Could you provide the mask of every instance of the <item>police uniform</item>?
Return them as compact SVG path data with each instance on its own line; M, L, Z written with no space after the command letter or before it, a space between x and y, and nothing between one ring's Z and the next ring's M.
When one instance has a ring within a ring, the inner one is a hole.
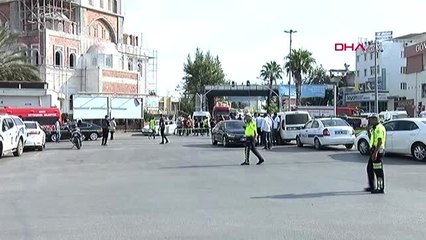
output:
M151 119L149 123L149 128L151 132L150 138L151 137L155 140L156 133L155 129L156 131L155 126L155 120L153 119Z
M373 126L371 131L370 146L370 158L367 167L367 171L369 186L369 188L366 188L366 191L370 191L373 193L384 193L384 179L383 160L386 138L386 129L381 123L377 123L377 124ZM376 158L373 162L373 155L376 149L378 149ZM381 144L382 145L378 146L378 140L381 139ZM374 180L375 176L377 180L375 185ZM378 117L377 115L372 117Z
M245 136L246 140L245 153L245 161L240 165L249 165L249 161L250 151L251 151L255 154L259 161L257 164L258 165L262 164L264 161L263 157L260 154L257 150L255 144L256 130L257 132L256 125L256 121L252 120L250 115L245 116L250 118L249 119L246 124L245 127Z

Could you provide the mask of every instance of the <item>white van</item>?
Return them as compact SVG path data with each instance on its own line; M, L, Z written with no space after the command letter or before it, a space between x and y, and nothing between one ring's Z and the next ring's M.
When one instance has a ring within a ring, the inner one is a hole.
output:
M280 118L280 138L281 142L289 142L296 139L297 134L298 134L300 129L309 121L311 120L311 118L310 114L306 111L293 111L291 112L287 112L279 113L278 115Z
M379 116L381 121L384 122L389 121L395 119L408 118L408 115L406 111L382 111L384 112L380 112Z

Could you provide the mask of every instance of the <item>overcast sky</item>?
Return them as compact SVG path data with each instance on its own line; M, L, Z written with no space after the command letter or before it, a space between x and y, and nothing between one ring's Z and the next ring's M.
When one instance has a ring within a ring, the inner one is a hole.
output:
M175 87L183 77L183 65L189 53L193 54L198 46L205 51L210 50L213 55L218 55L220 59L227 78L239 82L256 79L263 64L273 59L282 65L289 50L289 37L283 30L293 29L298 31L293 38L293 48L303 48L312 52L315 59L327 69L343 68L345 62L351 65L350 69L355 70L355 54L351 52L334 52L334 42L356 43L359 37L372 39L376 31L392 30L395 37L411 33L426 32L424 13L426 6L426 0L387 1L383 0L370 1L366 0L351 1L335 0L300 0L294 1L270 0L127 0L125 3L125 31L129 33L143 34L143 43L145 47L158 50L158 71L159 93L165 95L169 91L173 96Z

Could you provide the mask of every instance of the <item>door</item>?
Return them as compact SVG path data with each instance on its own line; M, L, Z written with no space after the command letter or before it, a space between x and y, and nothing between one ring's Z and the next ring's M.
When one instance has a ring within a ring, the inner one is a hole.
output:
M310 129L311 129L313 122L312 120L305 124L305 126L300 131L300 139L302 143L308 143L309 141L308 136L309 138L308 134Z
M3 139L3 152L5 152L11 150L13 145L12 146L13 141L13 137L10 130L9 125L6 120L7 119L3 119L1 122L1 128Z
M314 144L314 140L315 136L321 135L319 129L320 131L320 125L318 121L316 120L314 120L311 127L308 131L308 143L313 145Z
M394 152L393 145L393 138L396 128L396 121L391 121L393 122L388 122L383 124L386 130L386 137L385 150L388 152ZM370 140L371 142L371 139Z
M10 132L11 138L11 149L13 149L17 147L19 134L18 131L18 127L17 127L12 119L13 118L7 118L5 119L8 125L9 130L7 131Z
M396 125L395 130L392 137L392 147L395 153L410 153L411 143L412 145L413 140L418 134L420 130L418 126L414 122L405 120L400 120L402 121L396 121Z

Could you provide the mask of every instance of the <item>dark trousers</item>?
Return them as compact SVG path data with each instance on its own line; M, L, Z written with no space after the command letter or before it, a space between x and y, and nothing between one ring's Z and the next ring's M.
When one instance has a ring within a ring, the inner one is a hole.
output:
M245 152L245 162L248 163L249 163L250 153L250 151L253 152L258 159L260 161L264 161L263 157L260 154L257 150L256 146L255 145L255 139L252 137L247 137L246 141Z
M152 132L151 133L149 137L153 138L155 141L156 133L155 129L154 129L150 131Z
M114 132L116 131L110 131L111 136L110 139L111 140L115 139L114 138Z
M165 139L167 144L169 141L165 135L165 130L166 129L162 128L161 127L160 132L162 138L162 142L160 143L164 143L164 141Z
M257 128L257 133L258 133L257 137L257 141L256 145L261 145L263 144L263 140L262 142L263 138L261 128Z
M264 146L265 149L271 149L272 145L271 132L265 132L264 130L263 134Z
M368 181L370 189L371 189L375 190L377 185L377 189L384 190L384 180L383 159L383 153L378 153L378 155L375 162L372 161L372 157L370 156L367 166L367 169ZM377 180L376 182L375 180L375 176Z
M274 145L278 145L279 141L278 139L279 133L278 129L273 129L272 132L272 144Z
M108 128L103 128L102 131L102 145L106 145L107 143L108 138L109 130Z

